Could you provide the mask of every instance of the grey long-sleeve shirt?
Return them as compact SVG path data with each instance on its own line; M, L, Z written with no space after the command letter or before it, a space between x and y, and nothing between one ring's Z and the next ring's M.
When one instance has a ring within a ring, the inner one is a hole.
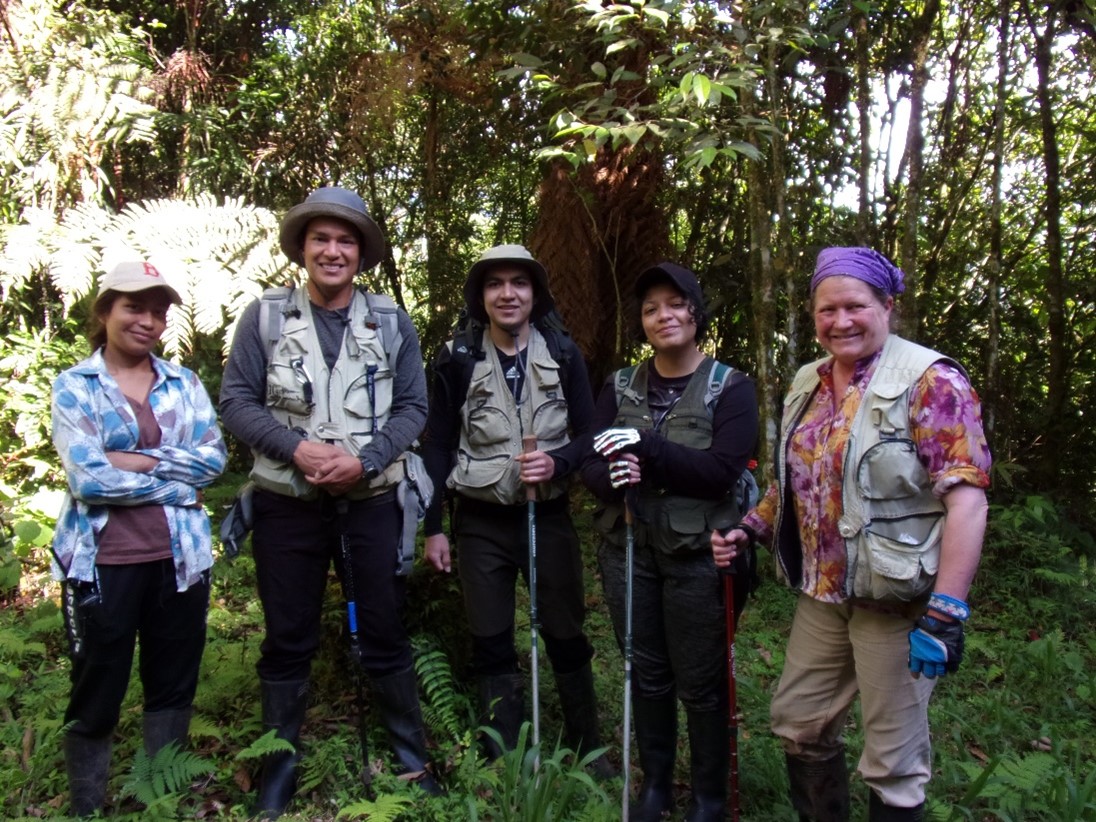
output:
M268 360L265 344L259 326L260 300L256 300L245 310L237 327L224 373L220 395L220 410L224 427L250 447L275 459L292 463L293 453L303 438L275 418L266 407L266 375ZM393 396L390 417L358 456L378 471L382 471L412 444L424 428L427 412L427 396L424 366L418 336L411 319L403 310L397 310L398 327L403 339L394 367ZM345 331L345 312L333 311L312 304L312 314L324 358L330 369L337 358Z

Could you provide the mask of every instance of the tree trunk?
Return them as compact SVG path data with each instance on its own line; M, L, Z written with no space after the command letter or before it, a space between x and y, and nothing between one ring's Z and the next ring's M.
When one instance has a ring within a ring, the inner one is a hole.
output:
M913 61L910 91L910 112L906 146L906 163L908 171L908 181L904 211L904 229L901 242L900 265L906 276L906 289L903 299L901 321L904 329L915 338L919 337L918 282L919 274L918 249L924 146L923 125L925 88L928 81L927 59L932 29L940 8L940 0L929 0L915 24L912 37Z
M1030 3L1025 2L1023 7L1030 23L1035 42L1035 60L1038 80L1037 87L1045 176L1046 266L1044 280L1048 338L1048 364L1043 453L1038 470L1046 488L1057 485L1057 462L1067 446L1068 428L1064 419L1069 397L1065 309L1065 286L1062 259L1060 165L1054 94L1052 89L1053 49L1057 26L1057 3L1047 7L1046 25L1042 34L1037 31Z

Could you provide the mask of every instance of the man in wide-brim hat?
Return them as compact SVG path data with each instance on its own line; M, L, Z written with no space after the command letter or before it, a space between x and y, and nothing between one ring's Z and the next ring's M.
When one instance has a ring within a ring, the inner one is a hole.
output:
M423 429L427 406L425 378L417 334L409 316L386 295L367 293L355 285L356 276L385 258L385 238L356 193L339 187L320 188L288 211L281 225L280 245L287 257L307 271L307 280L301 288L271 289L245 310L237 329L222 383L221 409L225 426L254 450L253 547L259 593L264 609L266 632L257 666L261 685L263 725L299 748L311 663L320 645L320 618L332 555L337 557L347 596L354 599L361 628L355 651L375 690L373 704L387 730L401 772L432 793L439 789L430 773L409 640L401 618L407 578L396 574L404 522L395 489L403 475L402 456ZM256 811L268 816L282 814L294 791L298 752L276 752L265 757Z

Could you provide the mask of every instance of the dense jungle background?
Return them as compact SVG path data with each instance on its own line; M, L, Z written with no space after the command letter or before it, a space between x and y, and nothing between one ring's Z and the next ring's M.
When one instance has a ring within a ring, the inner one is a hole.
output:
M938 685L932 709L937 771L929 793L932 820L1096 820L1096 571L1096 442L1090 418L1096 402L1096 106L1092 105L1095 0L894 0L729 2L558 0L0 0L0 464L0 818L58 817L68 809L59 739L68 684L57 585L48 578L48 546L64 480L48 436L50 381L86 353L87 296L114 261L135 256L152 260L185 295L165 335L165 354L199 371L214 397L235 317L266 286L299 277L276 248L278 216L319 184L359 190L390 244L368 286L393 294L415 319L428 357L456 321L465 270L485 246L521 241L547 264L558 306L586 356L595 387L615 368L640 356L630 287L645 264L671 258L697 270L715 313L710 352L756 376L763 416L759 474L767 477L780 395L796 366L819 355L804 297L815 254L823 245L868 244L890 255L907 273L901 332L963 362L981 396L995 460L991 521L962 671ZM389 774L381 733L369 734L377 796L363 793L353 679L345 658L340 601L333 585L295 819L619 819L620 780L596 785L553 740L561 725L553 688L543 688L545 743L538 777L524 749L491 767L477 757L463 615L456 580L416 568L409 611L430 734L448 796L432 800ZM245 818L257 762L264 751L254 670L262 626L249 554L217 563L210 633L189 750L149 762L134 751L140 723L139 685L132 686L118 735L108 815L118 818ZM781 666L792 598L766 574L738 632L742 819L791 820L781 754L767 731L768 698ZM620 763L622 667L597 581L587 496L575 491L576 518L587 536L589 620L610 757ZM219 523L249 461L234 443L232 469L207 497L208 512ZM855 715L847 728L852 753L860 745ZM678 759L686 801L687 747ZM528 646L527 611L518 632Z

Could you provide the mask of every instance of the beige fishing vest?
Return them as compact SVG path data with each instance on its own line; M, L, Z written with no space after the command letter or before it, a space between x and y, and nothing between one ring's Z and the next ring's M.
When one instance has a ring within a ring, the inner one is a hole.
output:
M294 288L288 302L295 310L285 315L280 338L271 352L267 370L267 408L280 423L303 432L307 441L332 443L355 458L387 421L392 405L393 375L379 328L367 326L369 308L366 296L356 289L350 305L349 322L335 366L329 373L313 323L307 288ZM318 491L291 462L284 462L256 452L251 477L260 488L304 499L316 498ZM393 486L401 478L402 466L398 460L374 480L361 482L346 495L354 500L374 496Z
M843 464L842 513L837 526L846 546L845 596L888 601L911 601L929 594L938 571L945 506L932 492L933 482L920 460L909 430L910 391L930 366L941 361L958 368L958 364L937 352L890 334L850 427ZM800 368L785 399L778 461L779 507L775 524L777 573L794 588L801 586L801 549L787 482L787 454L792 433L819 384L818 367L826 358Z
M561 378L561 366L551 356L542 334L531 325L527 350L527 374L524 382L520 407L515 401L499 362L498 352L487 332L481 341L485 357L475 362L464 404L461 409L461 429L455 465L447 480L447 486L460 494L477 500L508 505L520 503L526 499L526 485L520 481L520 467L514 457L522 452L522 432L536 434L538 450L549 451L569 443L568 411ZM537 485L537 500L553 499L567 492L566 478Z

